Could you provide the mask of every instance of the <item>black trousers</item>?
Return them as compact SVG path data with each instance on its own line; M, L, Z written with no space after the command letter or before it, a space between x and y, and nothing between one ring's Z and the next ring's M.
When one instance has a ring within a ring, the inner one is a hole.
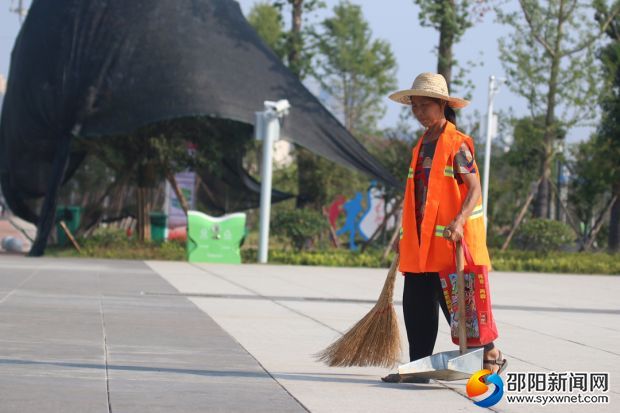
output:
M445 319L450 325L450 313L444 298L438 273L425 273L419 274L405 273L403 296L403 312L409 346L410 362L433 354L438 330L439 308L441 308ZM487 351L493 349L493 342L484 346Z

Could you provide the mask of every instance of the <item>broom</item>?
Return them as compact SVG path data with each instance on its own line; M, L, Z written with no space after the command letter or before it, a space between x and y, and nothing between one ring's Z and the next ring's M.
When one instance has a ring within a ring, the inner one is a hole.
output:
M387 278L377 302L373 308L345 334L322 351L314 355L318 360L332 367L365 366L371 366L392 367L398 363L401 355L400 338L397 316L393 304L393 292L399 261L399 254L396 254L390 267Z

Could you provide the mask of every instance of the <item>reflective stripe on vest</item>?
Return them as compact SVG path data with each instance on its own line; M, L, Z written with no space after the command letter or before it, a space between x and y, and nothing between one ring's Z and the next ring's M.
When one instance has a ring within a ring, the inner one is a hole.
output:
M408 175L407 178L410 179L408 178L413 178L414 175L413 168L410 167L408 171Z
M444 170L444 175L450 177L454 178L454 171L453 166L446 166Z
M478 205L472 212L469 218L469 220L471 220L479 218L483 216L483 209L482 205ZM436 225L435 230L435 236L442 237L443 237L443 233L446 227L447 226L440 225ZM401 228L401 239L402 237L403 231Z
M446 227L447 226L437 225L436 224L435 231L435 236L442 237L443 237L443 233Z
M483 215L483 207L484 206L480 205L476 207L475 207L471 214L470 213L469 219L471 220L482 217Z

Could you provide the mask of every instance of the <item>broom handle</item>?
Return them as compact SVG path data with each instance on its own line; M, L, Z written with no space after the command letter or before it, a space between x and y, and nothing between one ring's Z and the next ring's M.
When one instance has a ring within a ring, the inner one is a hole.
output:
M383 288L381 292L380 297L384 297L385 296L389 297L388 302L391 305L393 302L393 293L396 275L398 271L399 263L399 254L397 253L394 257L389 270ZM376 305L377 305L381 302L380 298Z
M459 320L458 325L459 349L461 354L465 353L467 349L466 318L465 286L464 271L464 255L461 241L456 241L456 259L457 281L457 303ZM447 228L442 235L446 238L451 238L451 231Z
M464 260L462 244L459 240L456 244L456 255L457 277L457 300L459 319L458 325L459 347L460 353L463 354L467 351L466 319L465 285L464 268Z

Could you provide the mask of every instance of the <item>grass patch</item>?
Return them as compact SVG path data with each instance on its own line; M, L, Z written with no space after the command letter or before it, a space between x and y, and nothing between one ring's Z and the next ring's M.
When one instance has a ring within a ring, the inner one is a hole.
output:
M186 260L186 248L184 242L172 241L162 243L148 242L139 242L135 237L129 238L122 230L114 229L103 229L95 232L91 237L77 239L81 249L81 253L78 253L70 244L63 247L55 246L49 246L46 250L46 255L58 257L77 257L119 259L152 260Z
M150 243L140 243L136 242L124 247L94 246L81 246L82 250L81 255L74 248L51 246L46 249L46 256L59 257L73 257L94 258L117 259L148 260L165 260L186 261L186 256L185 245L177 242L168 242L160 244Z
M293 265L325 266L344 267L356 267L379 268L388 267L393 257L392 253L388 258L389 261L382 261L382 251L368 251L364 253L353 252L346 250L308 251L303 251L299 252L288 250L269 249L269 263L275 263ZM257 262L257 250L253 248L242 249L242 258L243 262Z

